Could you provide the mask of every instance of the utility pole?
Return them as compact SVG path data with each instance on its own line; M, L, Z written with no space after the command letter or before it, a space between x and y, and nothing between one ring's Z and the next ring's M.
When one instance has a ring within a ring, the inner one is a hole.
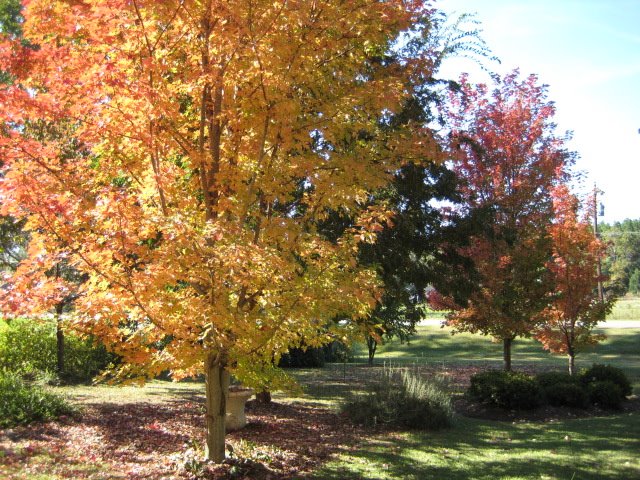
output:
M599 191L594 181L593 200L593 210L594 232L597 239L600 238L598 230L598 216L599 212L597 199L598 193L604 193L601 191ZM601 259L598 255L597 263L598 291L598 296L601 303L605 302L604 301L604 295L602 281L602 276Z

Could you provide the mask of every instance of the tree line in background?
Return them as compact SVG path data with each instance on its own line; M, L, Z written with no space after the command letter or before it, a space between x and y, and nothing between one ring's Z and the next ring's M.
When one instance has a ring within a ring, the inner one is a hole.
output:
M612 306L616 289L608 289L603 300L596 295L596 263L604 256L604 244L594 236L587 213L570 190L573 153L566 149L566 136L556 134L553 105L535 74L523 78L517 70L486 85L439 77L439 67L448 56L473 55L479 62L490 56L474 25L451 21L419 1L294 2L142 1L79 2L31 0L22 13L15 0L3 0L2 5L0 156L2 163L2 258L6 271L1 304L8 316L54 314L57 323L58 369L64 370L64 331L69 330L101 340L119 359L112 371L120 380L169 372L176 379L205 373L207 404L207 457L218 462L224 458L224 416L230 375L260 390L283 388L287 380L276 366L288 351L362 337L368 342L370 362L384 336L409 338L426 302L451 311L446 322L457 331L480 332L503 342L505 369L511 369L511 344L516 338L535 336L551 351L568 354L571 372L577 351L598 339L590 331Z
M627 293L637 295L640 291L640 219L627 219L622 222L616 222L612 224L601 223L598 227L602 239L610 245L602 265L603 272L608 278L608 284L622 294Z

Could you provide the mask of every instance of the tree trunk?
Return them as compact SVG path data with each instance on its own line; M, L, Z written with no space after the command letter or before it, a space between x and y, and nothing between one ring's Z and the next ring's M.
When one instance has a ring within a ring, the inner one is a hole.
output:
M205 454L205 458L216 463L222 462L225 458L225 430L226 400L228 395L229 379L229 374L224 365L221 365L214 355L210 354L207 358L206 373L206 415L207 433Z
M569 363L569 373L572 377L575 373L575 353L571 352L570 351L568 355Z
M503 351L504 371L511 371L511 350L512 346L513 338L503 338Z
M272 400L270 391L265 389L265 390L261 391L256 394L256 401L260 403L266 404L271 403Z
M375 338L371 336L368 336L367 340L368 352L368 364L369 366L373 366L373 362L376 351L378 344Z
M61 316L63 311L63 304L61 303L55 306L56 316L56 346L57 360L56 369L59 376L62 376L64 372L64 339L64 332L62 328L62 320Z

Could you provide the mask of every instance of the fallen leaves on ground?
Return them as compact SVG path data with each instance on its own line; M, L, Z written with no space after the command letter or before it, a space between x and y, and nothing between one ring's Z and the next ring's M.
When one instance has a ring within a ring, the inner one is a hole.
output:
M244 429L227 434L229 459L221 466L201 463L201 450L193 445L204 445L204 407L200 403L188 401L174 401L166 404L136 403L121 404L107 403L87 405L80 416L43 424L34 424L0 432L0 477L10 479L24 479L44 473L61 478L90 479L189 479L199 475L205 478L241 478L262 479L303 478L338 451L348 448L358 436L349 424L329 410L300 404L259 404L253 401L247 404L248 425Z

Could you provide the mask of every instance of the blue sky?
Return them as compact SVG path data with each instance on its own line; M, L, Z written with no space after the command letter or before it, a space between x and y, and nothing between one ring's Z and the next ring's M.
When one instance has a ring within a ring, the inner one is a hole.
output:
M542 82L549 85L549 96L557 105L556 119L560 131L571 130L574 137L569 146L580 155L576 167L587 174L583 189L592 188L594 181L604 193L601 198L605 206L605 216L599 220L611 222L640 217L640 0L437 0L433 5L448 13L475 13L482 26L482 36L492 51L503 63L488 65L489 69L503 74L519 66L522 75L537 74ZM444 73L456 75L463 71L470 72L473 81L487 81L487 76L470 61L454 60L447 65Z

